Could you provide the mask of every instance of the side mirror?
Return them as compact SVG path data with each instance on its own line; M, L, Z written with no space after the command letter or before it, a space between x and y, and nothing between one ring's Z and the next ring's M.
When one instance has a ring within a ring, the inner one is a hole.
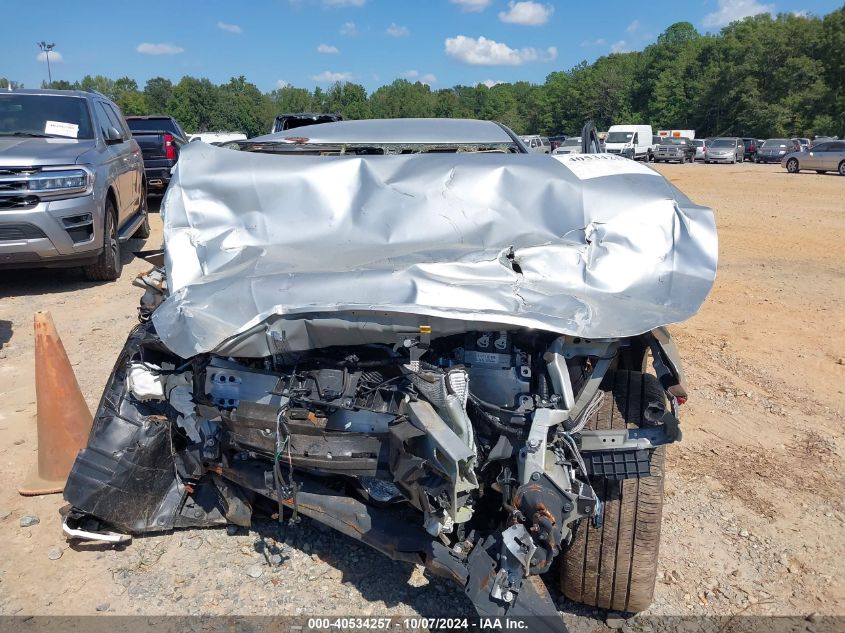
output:
M123 142L122 134L114 127L109 127L105 132L105 140L106 144L117 144Z

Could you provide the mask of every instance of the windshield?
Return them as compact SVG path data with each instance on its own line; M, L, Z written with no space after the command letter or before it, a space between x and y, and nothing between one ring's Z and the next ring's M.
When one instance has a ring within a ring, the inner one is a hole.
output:
M762 147L767 148L783 148L787 146L791 142L786 139L769 139L764 142Z
M715 139L710 146L712 148L736 148L736 141L732 139Z
M679 138L664 138L660 141L662 145L682 145L686 143Z
M0 136L62 137L66 138L93 139L93 134L89 111L84 98L42 94L32 94L0 93Z
M615 132L611 132L607 135L606 142L609 143L627 143L631 141L635 132L621 132L617 131Z
M568 138L570 139L566 139L563 143L562 146L566 147L579 146L581 145L581 139L579 138Z
M693 140L692 142L695 147L702 147L704 146L704 142L705 141L696 139L697 140Z

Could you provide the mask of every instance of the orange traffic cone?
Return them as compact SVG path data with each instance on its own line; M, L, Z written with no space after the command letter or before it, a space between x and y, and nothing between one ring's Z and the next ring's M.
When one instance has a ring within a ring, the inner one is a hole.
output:
M34 314L35 342L35 370L38 446L38 461L19 491L20 495L31 496L63 492L68 474L79 451L85 446L92 424L92 418L50 314L39 311Z

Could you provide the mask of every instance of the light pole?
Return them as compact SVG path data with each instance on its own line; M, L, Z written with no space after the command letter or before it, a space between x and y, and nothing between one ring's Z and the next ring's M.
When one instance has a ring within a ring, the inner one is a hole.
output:
M48 75L50 87L52 84L52 82L49 53L55 48L55 43L48 43L44 41L41 41L37 43L41 50L44 54L45 52L48 69Z

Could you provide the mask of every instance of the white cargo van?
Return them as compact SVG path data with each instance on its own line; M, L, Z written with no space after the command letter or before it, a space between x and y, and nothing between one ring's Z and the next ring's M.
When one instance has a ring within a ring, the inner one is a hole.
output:
M614 125L609 128L605 143L605 149L607 153L621 155L636 160L648 160L649 148L653 145L652 138L653 134L651 125Z

